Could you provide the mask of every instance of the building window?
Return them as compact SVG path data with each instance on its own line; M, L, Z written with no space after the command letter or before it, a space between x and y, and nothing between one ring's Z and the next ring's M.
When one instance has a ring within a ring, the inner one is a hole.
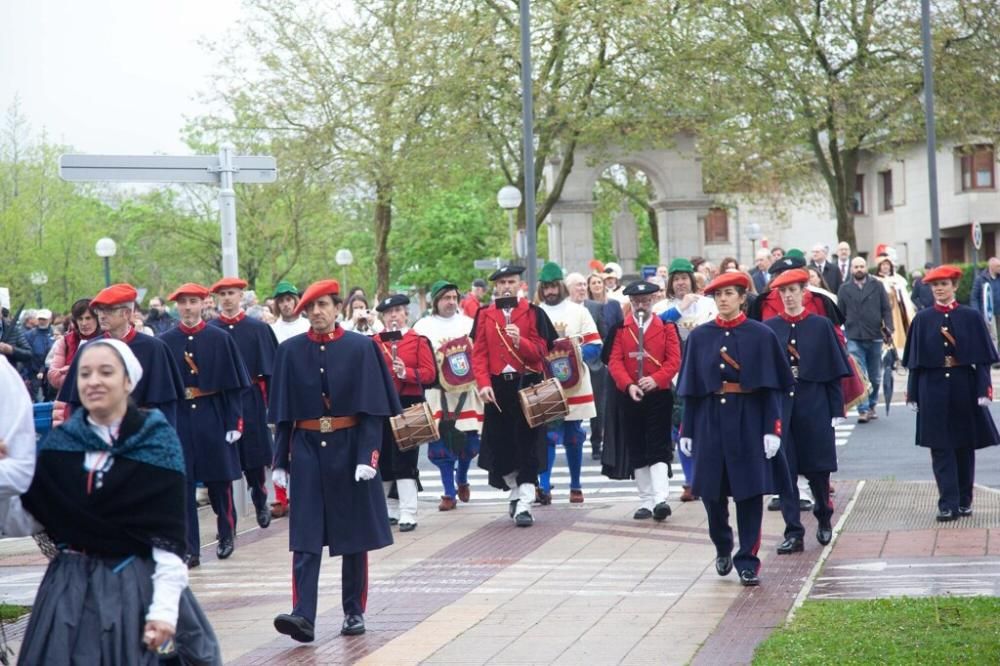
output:
M988 144L973 146L960 156L962 191L965 191L994 188L994 155L993 146Z
M851 199L852 212L857 215L865 215L864 196L864 174L857 174L855 180L855 188Z
M705 218L704 224L705 228L705 243L729 243L729 237L728 216L725 208L711 208Z
M881 211L892 211L894 207L893 196L893 175L891 170L879 172L881 191Z

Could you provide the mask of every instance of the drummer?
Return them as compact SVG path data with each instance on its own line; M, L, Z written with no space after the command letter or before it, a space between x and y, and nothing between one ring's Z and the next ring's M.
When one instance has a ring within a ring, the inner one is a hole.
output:
M478 311L473 330L473 369L480 396L486 404L479 462L480 467L489 471L489 482L492 487L509 491L509 514L518 527L530 527L534 521L531 510L538 473L545 470L545 427L531 428L520 409L518 390L542 381L542 364L558 335L544 311L516 295L524 267L509 265L496 270L489 278L494 284L494 302Z
M380 300L375 310L381 314L385 329L375 338L385 357L403 408L424 402L424 388L433 384L436 379L436 369L430 341L407 327L409 298L402 294L395 294ZM383 488L386 495L390 524L398 523L400 532L413 531L417 526L419 472L418 467L419 446L404 452L399 450L391 431L386 431L382 443L381 451ZM394 481L398 500L389 499Z
M628 285L622 293L630 299L631 311L624 323L616 326L609 332L604 356L616 390L610 400L602 461L604 474L614 479L625 479L634 476L640 497L640 506L633 515L634 519L665 520L672 512L667 502L669 491L669 465L672 459L671 424L673 402L672 383L680 367L681 357L680 339L675 324L663 322L650 312L659 286L651 282L637 281Z
M442 479L443 493L438 507L439 511L455 510L458 501L469 502L471 494L468 473L470 465L479 452L483 417L483 404L476 389L471 361L473 341L469 338L474 321L459 309L460 295L458 285L445 280L438 280L430 289L431 313L418 320L413 327L414 331L430 340L438 367L439 387L427 389L425 395L439 429L441 439L428 445L428 459L438 467Z
M581 420L596 417L596 408L588 366L583 361L590 362L599 359L602 342L593 318L585 307L569 299L562 269L553 262L547 262L539 273L536 301L549 318L560 337L546 358L550 376L558 378L568 400L569 412L565 420L547 424L547 471L541 473L539 486L536 491L536 502L544 506L551 503L551 472L555 461L557 445L563 446L570 474L569 503L580 503L584 501L581 478L583 447L586 437Z

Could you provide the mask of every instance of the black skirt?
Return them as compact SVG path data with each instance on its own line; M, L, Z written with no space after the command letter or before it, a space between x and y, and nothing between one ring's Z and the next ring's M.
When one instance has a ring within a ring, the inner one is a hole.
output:
M490 402L485 404L484 419L479 458L479 467L489 472L489 483L492 487L504 490L510 489L502 477L516 471L518 484L537 484L537 476L547 469L546 427L531 428L524 417L518 393L522 388L539 383L544 378L537 374L514 375L512 379L506 379L502 376L492 376L491 383L499 408Z
M62 551L50 562L37 594L18 660L18 664L81 664L107 666L158 665L159 657L144 646L143 639L146 612L152 600L155 563L151 558L103 558ZM199 665L222 664L221 652L214 631L189 588L185 588L180 599L178 620L174 640L176 656L182 664Z
M610 388L605 424L604 443L602 451L602 474L612 479L621 480L634 478L634 469L660 463L670 463L673 458L672 437L673 395L671 391L658 390L646 395L637 403L616 388Z

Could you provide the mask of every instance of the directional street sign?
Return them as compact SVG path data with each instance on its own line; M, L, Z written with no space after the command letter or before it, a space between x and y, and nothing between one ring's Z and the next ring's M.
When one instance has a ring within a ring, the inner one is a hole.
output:
M503 260L500 258L487 258L485 259L478 259L473 262L475 269L480 270L499 269L503 264Z
M219 185L219 202L222 242L222 274L227 277L238 276L238 255L234 183L258 184L273 183L277 178L276 159L271 156L237 156L232 145L222 145L217 155L174 156L158 155L151 156L64 154L59 158L59 173L64 180L74 182L89 182L93 181L204 184Z

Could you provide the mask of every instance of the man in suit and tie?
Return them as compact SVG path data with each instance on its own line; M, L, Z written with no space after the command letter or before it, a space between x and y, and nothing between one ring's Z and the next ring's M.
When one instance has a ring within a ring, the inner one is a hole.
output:
M842 283L841 275L838 266L828 261L827 258L828 251L827 246L821 243L818 243L812 247L811 258L811 265L815 267L823 277L832 292L836 293Z
M768 271L772 263L772 256L770 250L763 248L756 252L755 261L755 268L750 271L750 275L757 293L762 293L766 288L771 276Z
M851 273L850 265L851 261L851 248L849 244L845 242L841 242L837 245L836 252L837 257L835 263L838 273L838 281L836 285L831 284L831 290L836 294L840 286L849 280Z

